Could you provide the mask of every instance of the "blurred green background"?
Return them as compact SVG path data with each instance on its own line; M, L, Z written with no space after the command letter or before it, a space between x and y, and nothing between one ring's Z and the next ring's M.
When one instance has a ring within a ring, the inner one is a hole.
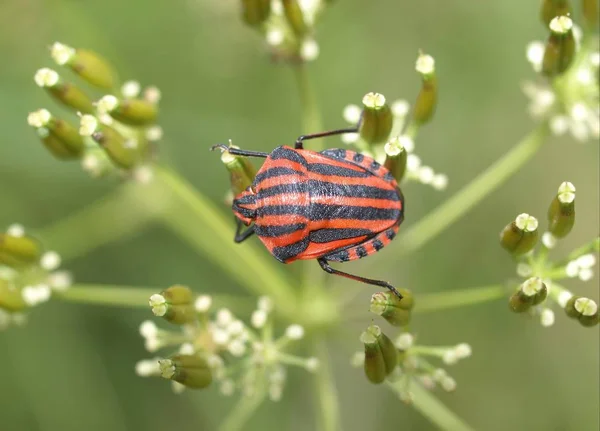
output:
M226 176L217 156L206 151L210 145L230 139L244 148L267 151L277 145L291 142L301 133L299 101L293 75L287 66L271 64L259 36L240 23L236 1L206 0L157 1L137 0L0 0L0 228L18 222L35 229L51 224L111 191L117 182L88 179L78 166L57 162L45 151L26 122L27 112L43 107L56 111L56 106L32 81L37 68L52 65L46 48L55 40L99 51L118 67L121 77L157 85L163 92L161 119L166 138L161 146L162 155L198 189L220 203L227 186ZM420 133L416 151L428 165L449 175L450 185L444 193L411 182L404 190L409 207L403 227L408 227L503 154L533 127L519 84L533 75L524 55L527 42L546 37L538 16L539 1L476 2L471 0L373 1L337 1L319 25L320 58L310 68L327 129L345 125L340 114L346 104L359 102L364 93L377 90L390 98L414 99L420 83L413 64L420 47L436 58L442 97L434 122ZM28 326L0 333L0 430L213 430L235 402L214 389L174 396L165 381L138 378L132 370L136 361L147 356L136 328L150 312L52 302L33 311ZM547 328L509 312L504 301L416 317L414 327L421 343L449 345L469 341L474 356L449 369L459 384L455 394L437 393L444 402L478 430L597 430L599 426L599 329L585 329L558 313L555 327ZM457 223L419 251L398 263L394 255L402 246L402 235L391 248L344 269L389 279L420 293L498 283L514 275L514 265L497 244L498 231L520 211L543 218L550 199L561 181L570 180L578 187L577 222L573 233L557 248L558 257L598 234L598 144L581 145L567 138L550 140L530 164ZM185 282L198 291L240 292L232 280L164 229L156 227L71 261L67 265L81 282L161 286ZM356 305L364 307L364 317L329 342L342 403L343 430L434 429L427 421L385 389L368 384L361 371L349 367L349 355L360 347L357 334L372 319L365 308L372 291L365 287ZM280 404L264 404L246 429L313 430L313 393L302 371L293 371ZM598 300L598 280L567 283L576 292Z

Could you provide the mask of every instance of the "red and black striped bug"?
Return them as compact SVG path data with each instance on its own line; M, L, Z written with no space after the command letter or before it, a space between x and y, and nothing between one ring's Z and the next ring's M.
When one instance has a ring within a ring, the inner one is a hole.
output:
M268 153L231 148L222 144L213 146L212 150L219 148L233 155L266 158L250 187L235 197L232 208L236 218L237 228L234 240L239 243L256 234L274 257L282 263L288 263L300 259L316 259L324 271L366 283L387 288L402 299L401 294L389 283L346 273L332 268L328 262L344 262L362 258L380 250L394 238L404 217L404 198L393 175L383 166L371 158L360 153L344 149L329 149L318 152L303 149L303 141L311 139L347 133L357 133L356 127L302 136L296 140L295 147L281 146ZM242 225L251 226L242 233Z

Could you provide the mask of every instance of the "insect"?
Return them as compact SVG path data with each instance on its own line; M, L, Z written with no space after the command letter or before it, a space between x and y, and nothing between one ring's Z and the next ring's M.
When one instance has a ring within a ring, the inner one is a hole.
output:
M222 144L213 146L234 155L248 157L257 157L265 159L251 186L235 197L232 208L236 218L237 228L234 241L239 244L255 233L274 257L281 262L286 264L299 259L316 259L324 271L361 282L386 288L402 299L401 294L390 284L384 281L366 278L340 271L331 267L329 262L344 262L359 259L380 250L395 237L404 217L404 198L393 175L383 166L371 158L360 153L345 149L329 149L318 152L303 149L303 142L311 139L347 133L356 133L358 128L348 128L301 136L296 140L294 148L281 146L268 153L231 148ZM243 225L250 227L243 231Z

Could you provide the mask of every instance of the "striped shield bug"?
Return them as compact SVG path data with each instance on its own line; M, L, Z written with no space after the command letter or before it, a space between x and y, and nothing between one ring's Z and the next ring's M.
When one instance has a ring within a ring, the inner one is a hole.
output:
M306 140L347 133L357 133L357 127L300 136L293 147L283 146L277 147L270 153L242 150L221 144L213 146L236 156L265 158L251 186L235 197L232 208L236 218L237 228L234 241L239 243L256 234L272 255L283 264L300 259L316 259L324 271L368 284L385 287L401 298L401 294L390 284L384 281L366 278L340 271L331 267L329 262L344 262L359 259L380 250L394 238L404 217L404 198L393 175L383 166L373 159L360 153L345 149L329 149L319 152L304 149L302 143ZM243 225L250 227L243 231Z

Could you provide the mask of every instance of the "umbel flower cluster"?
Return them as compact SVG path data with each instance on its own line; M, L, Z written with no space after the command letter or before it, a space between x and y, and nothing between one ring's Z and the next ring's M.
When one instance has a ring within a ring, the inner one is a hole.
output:
M518 216L502 230L500 237L501 245L517 260L517 272L524 280L510 297L509 306L515 312L539 316L542 325L547 327L554 324L555 316L553 309L557 306L565 311L567 316L576 320L582 325L588 327L598 325L598 307L595 301L586 297L575 295L560 284L564 279L577 278L583 281L591 281L596 263L596 255L600 249L600 237L571 252L565 259L555 262L549 260L548 255L558 242L570 233L575 223L575 206L576 188L571 182L562 182L547 211L547 230L540 237L538 219L531 215L523 213ZM534 250L539 243L539 251Z
M162 130L156 123L161 92L153 86L142 89L138 81L128 81L119 86L117 76L111 65L97 54L88 50L74 48L56 41L51 48L51 56L57 65L67 69L94 87L109 93L95 100L75 83L69 81L55 69L47 68L38 69L34 77L35 83L46 90L57 102L71 110L79 116L79 128L68 120L54 116L48 109L40 109L29 114L27 123L35 128L44 146L59 160L79 160L83 168L93 176L99 176L112 172L117 172L144 182L151 178L150 162L154 157L155 149L152 144L162 137Z
M26 321L26 310L49 300L53 293L59 293L67 289L71 283L71 275L66 271L60 270L61 259L58 253L50 250L44 250L41 244L31 236L27 234L23 226L16 224L8 227L5 232L0 233L0 330L12 324L20 325Z
M173 381L173 389L178 392L185 388L204 388L216 380L223 395L231 395L238 390L246 397L267 393L271 400L277 401L281 398L286 378L286 366L297 366L314 373L319 365L317 358L304 358L287 352L292 343L303 338L305 328L296 324L289 325L281 336L274 337L273 302L267 297L259 298L257 308L252 314L248 324L239 319L227 308L213 309L211 295L195 296L188 287L176 285L150 297L149 301L153 314L181 327L179 332L160 329L151 321L144 321L139 330L145 341L146 348L150 353L162 349L169 349L173 352L166 358L158 357L141 361L136 366L137 374L143 376L159 376Z

